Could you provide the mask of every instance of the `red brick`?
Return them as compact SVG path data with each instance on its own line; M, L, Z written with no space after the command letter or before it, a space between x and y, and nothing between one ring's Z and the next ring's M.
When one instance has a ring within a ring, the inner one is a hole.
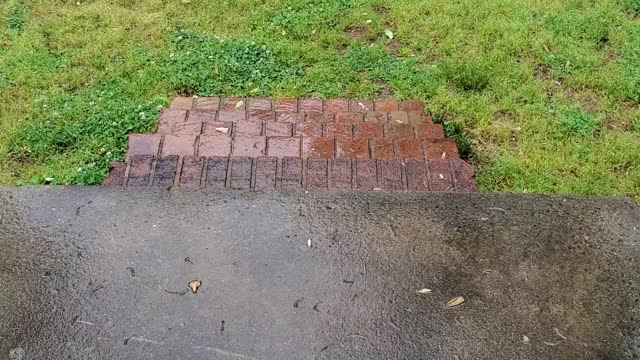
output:
M416 191L427 191L429 182L427 176L425 162L422 160L410 160L405 162L405 169L407 180L408 189Z
M326 137L347 138L353 138L353 125L349 124L341 123L330 123L326 125Z
M394 124L387 125L387 129L386 136L389 138L395 139L408 138L414 138L414 130L412 124Z
M333 99L331 100L326 100L326 112L329 113L348 112L349 110L349 102L348 100L338 99Z
M394 111L389 113L389 119L390 123L394 125L397 124L408 124L409 120L408 113L404 111Z
M152 163L155 157L151 155L133 155L129 161L130 167L128 176L127 185L132 186L148 186L151 171Z
M297 112L298 110L297 100L295 99L279 99L274 101L274 110L277 112Z
M375 111L386 112L396 111L399 110L399 105L397 101L391 100L376 100L374 103L374 107Z
M216 121L217 113L216 111L207 111L197 110L196 110L189 111L187 121L192 122L211 122Z
M228 157L224 156L225 157L212 157L208 159L207 164L206 175L206 179L205 186L209 188L217 189L221 189L225 188L226 177L227 173Z
M410 101L403 101L399 103L399 109L405 111L418 111L423 112L424 110L424 106L422 102L413 100L408 100Z
M377 169L375 160L358 159L356 162L356 189L365 190L371 190L377 186Z
M124 185L126 169L127 164L124 162L111 162L109 165L109 170L108 177L103 181L102 185L107 186L120 186Z
M352 164L351 160L341 159L332 159L331 162L331 188L344 189L352 189Z
M247 120L252 121L257 121L261 122L266 121L276 121L275 114L277 114L273 111L265 110L253 110L248 112L247 113Z
M292 124L290 123L267 122L265 125L265 132L266 136L292 136Z
M199 98L195 99L195 104L194 108L198 110L211 111L219 111L220 109L220 98L214 97L197 97Z
M402 179L402 175L401 162L396 160L382 160L378 162L378 186L383 189L389 189L394 190L399 189L403 189L404 185Z
M189 110L192 109L193 103L193 98L191 97L176 97L171 101L170 108L175 109Z
M453 191L454 188L451 176L451 172L449 162L448 160L429 160L428 164L430 176L430 188L432 191L445 192Z
M420 160L424 159L423 151L422 146L422 141L418 139L409 139L405 138L405 139L396 140L398 153L398 158L402 160L414 159L415 160Z
M272 110L272 101L269 99L250 99L248 100L247 109L248 111L257 110Z
M304 123L297 123L295 130L295 135L307 137L318 137L322 135L322 129L321 124L317 123L308 122Z
M350 103L350 112L354 112L365 113L369 111L373 111L374 110L374 106L373 101L363 100L351 100Z
M299 101L299 110L300 112L311 113L322 113L323 111L323 101L319 99L304 99Z
M455 159L450 162L456 182L456 190L462 192L478 192L478 187L473 167L466 162L459 159Z
M220 111L218 114L218 121L225 122L233 122L242 121L247 119L247 113L244 111Z
M450 139L446 139L442 140L433 142L429 141L426 144L426 149L427 159L431 160L444 159L452 159L459 158L459 155L456 143Z
M395 159L395 155L394 144L391 139L383 139L379 138L377 139L373 139L373 149L374 159L379 160L391 160Z
M277 158L273 157L259 157L256 159L255 182L255 190L260 191L272 190L275 189L276 181Z
M198 155L205 156L226 156L230 155L231 151L231 138L227 136L213 135L201 135L199 140Z
M201 179L205 161L205 157L191 156L185 156L183 162L181 174L180 179L180 186L185 187L199 187L201 184Z
M335 114L333 113L307 113L306 116L306 121L312 123L325 123L334 122L335 120Z
M360 158L369 159L369 146L368 139L352 139L336 138L336 158L351 159L355 159Z
M235 123L234 136L240 135L251 136L258 136L262 135L262 129L263 125L261 122L247 121L240 121Z
M307 187L316 189L319 188L328 188L328 159L309 158L307 161Z
M436 124L430 124L427 123L415 125L416 138L431 140L442 139L445 137L444 131L442 125Z
M224 111L232 112L237 111L246 111L246 102L244 99L238 98L226 98L222 100L221 110Z
M212 122L205 124L204 133L206 135L211 135L231 137L233 125L233 123L229 122ZM226 128L226 133L225 131Z
M337 123L356 124L361 123L364 121L364 115L361 113L336 113L335 120L336 124Z
M127 163L132 156L141 155L148 155L157 156L160 144L161 136L154 134L130 134L128 138L128 148L126 156Z
M233 148L233 156L255 157L264 156L266 147L266 137L262 136L258 136L236 135L234 139Z
M301 147L301 137L294 137L276 136L274 137L268 137L267 141L268 143L267 150L268 156L283 157L300 157Z
M424 114L420 111L409 111L408 114L409 118L409 122L416 125L419 124L432 124L433 120L432 116L426 115Z
M176 123L180 123L186 121L187 114L187 110L177 109L164 109L161 114L159 118L158 123L157 134L170 134L173 130Z
M310 158L314 157L317 158L330 159L334 157L335 153L335 142L334 138L318 137L303 137L302 142L302 158Z
M199 135L202 131L203 123L199 122L182 122L180 123L176 123L173 133L175 135Z
M197 136L193 135L165 135L161 153L163 156L174 155L187 156L195 154L195 147Z
M249 190L251 187L252 165L252 161L253 161L251 157L240 156L232 158L231 165L230 184L232 189L237 190Z
M388 121L388 113L386 112L373 111L371 112L367 112L365 115L364 121L370 123L381 123L386 124Z
M359 124L355 127L354 138L379 138L383 137L383 124L373 123L367 123L365 124Z
M279 122L296 123L300 122L304 122L305 118L305 114L303 113L287 112L277 112L276 115L276 121Z
M157 159L154 176L152 182L152 186L173 186L175 177L177 170L177 166L179 158L177 155L173 155L162 158Z
M302 187L302 159L298 157L284 157L282 160L282 189L298 189Z

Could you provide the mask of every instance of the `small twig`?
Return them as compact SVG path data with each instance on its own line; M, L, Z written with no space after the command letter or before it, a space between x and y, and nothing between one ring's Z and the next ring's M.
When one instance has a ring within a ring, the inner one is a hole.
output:
M247 199L248 199L247 195L243 192L240 192L241 195Z
M80 206L76 209L76 216L79 216L80 214L80 209L84 207L84 205Z
M135 269L132 267L127 267L126 269L129 271L132 277L135 277Z
M193 264L193 263L189 257L185 257L184 260L185 262Z
M92 293L95 293L101 289L107 286L108 282L107 281L103 281L102 283L92 290Z
M189 290L188 288L182 291L170 291L165 289L164 291L170 294L179 295L181 296L186 294Z
M303 298L299 298L301 299L296 300L293 305L295 307L293 308L298 308L300 303L301 302L305 299Z

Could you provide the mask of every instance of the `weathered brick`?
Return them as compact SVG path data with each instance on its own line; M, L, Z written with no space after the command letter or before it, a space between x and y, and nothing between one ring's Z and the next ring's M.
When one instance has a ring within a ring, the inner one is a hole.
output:
M231 152L231 138L222 133L221 135L201 135L199 140L198 155L205 156L228 156Z
M304 99L299 101L299 110L300 112L311 113L322 113L323 111L323 101L319 99Z
M266 145L266 137L262 136L258 136L236 135L234 139L233 146L233 152L234 156L254 157L263 156L265 155Z
M218 121L225 122L235 122L247 120L247 112L243 111L220 111L218 114Z
M369 146L368 139L350 139L336 138L336 158L351 159L355 159L360 158L369 159Z
M292 123L266 122L265 125L265 132L266 136L292 136Z
M322 125L319 123L305 122L307 123L300 123L296 124L295 131L295 135L299 136L310 137L318 137L322 135Z
M399 105L397 101L391 100L376 100L374 103L374 107L375 111L386 112L390 112L399 110Z
M375 123L366 123L364 124L360 124L356 125L354 133L354 138L379 138L383 137L383 124Z
M407 138L396 140L398 154L398 158L402 160L407 160L412 159L419 160L424 159L422 144L421 140L417 139Z
M227 168L228 162L229 157L225 156L220 156L216 157L210 157L207 162L206 179L205 186L209 188L218 189L223 189L225 186L227 172Z
M416 138L431 140L439 139L443 139L445 136L444 131L442 125L436 124L431 124L426 123L422 124L415 125Z
M198 110L211 111L219 111L220 109L220 98L214 97L197 97L199 98L195 99L195 104L194 109Z
M277 112L276 115L276 121L279 122L293 123L304 122L305 118L305 114L303 113L287 112Z
M189 110L192 109L193 103L193 98L191 97L176 97L171 101L170 108L175 109Z
M459 158L459 154L456 142L450 139L444 139L437 141L428 141L426 144L426 151L427 159L431 160L432 159L452 159Z
M175 135L199 135L202 131L203 123L199 122L182 122L180 123L176 123L173 133Z
M216 121L217 116L218 112L214 111L194 110L190 111L189 110L187 121L192 122L211 122Z
M302 165L303 163L301 158L297 157L284 157L282 160L282 189L298 189L302 187Z
M335 142L334 138L318 137L302 137L302 157L304 158L313 157L318 158L329 159L334 158L335 154Z
M163 156L174 155L187 156L195 154L195 147L197 136L193 135L165 135L162 148L161 155Z
M409 119L408 114L406 111L394 111L389 113L389 119L390 123L394 125L397 124L407 124L409 123Z
M353 138L353 125L344 123L330 123L325 125L326 133L326 137L345 138Z
M428 165L430 176L430 188L432 191L445 192L453 191L454 189L453 183L452 181L450 168L448 160L429 160Z
M377 160L391 160L395 159L395 155L394 144L391 139L386 139L378 138L372 140L373 144L373 158Z
M276 181L277 158L273 157L259 157L256 159L255 182L255 190L260 191L272 190L275 189Z
M111 162L109 165L109 170L108 177L103 181L102 185L107 186L120 186L124 185L125 180L126 168L127 164L124 162Z
M427 176L425 162L422 160L410 160L405 162L405 169L407 180L407 185L409 190L420 191L427 191L429 182Z
M172 186L176 175L179 156L173 155L157 159L154 176L152 182L152 186Z
M348 100L340 99L329 99L331 100L326 100L326 107L325 111L328 113L349 112L349 102Z
M231 137L233 125L233 123L229 122L211 122L206 124L203 133L206 135L211 135Z
M181 123L186 121L187 114L187 110L179 109L164 109L161 114L159 118L158 123L157 134L168 134L172 133L176 123Z
M331 162L331 188L344 189L352 189L352 161L344 159L332 159Z
M276 119L275 114L277 114L273 111L263 110L253 110L247 112L247 120L257 122L275 121Z
M367 112L365 115L364 121L368 123L379 123L386 124L388 121L388 113L386 112L372 111L371 112Z
M235 123L234 136L242 135L247 136L258 136L262 135L263 129L263 122L245 121L240 121Z
M375 160L357 159L356 162L356 188L360 190L371 190L377 186L377 168Z
M399 109L405 111L416 111L423 112L424 110L424 106L422 102L413 100L409 100L407 101L401 101L399 104Z
M128 176L127 185L132 186L148 186L154 156L150 155L136 155L131 157L129 161L130 167Z
M230 175L231 179L230 183L232 189L239 190L249 190L251 187L252 165L252 158L250 157L240 156L242 157L233 157L231 165L231 173Z
M413 125L409 124L398 123L394 123L387 126L386 137L394 139L410 138L414 138L414 132Z
M364 119L364 117L363 113L336 113L335 118L335 122L337 123L356 124L363 123Z
M160 145L161 136L154 134L130 134L128 138L128 148L126 156L127 163L131 157L138 155L150 155L154 156L158 154L158 150Z
M268 137L267 142L268 143L267 150L268 156L283 157L300 157L301 151L301 137L281 136L275 136L273 137Z
M363 100L351 100L350 103L350 112L354 112L365 113L369 111L373 111L374 110L374 106L373 101Z
M199 187L201 183L202 174L205 161L205 157L191 156L186 156L183 158L183 162L180 179L180 187Z
M423 114L423 112L419 111L410 111L408 112L409 116L409 122L415 125L420 124L432 124L433 120L432 116Z
M328 188L328 159L310 158L307 161L307 187L315 189L320 188Z
M396 160L378 160L378 186L383 189L388 189L392 190L399 189L403 189L404 187L402 179L402 173L401 162Z
M222 100L221 105L221 111L229 112L242 111L246 111L246 103L245 99L237 98L226 98Z
M272 101L269 99L250 99L248 100L247 109L248 111L257 110L272 110Z
M306 116L306 121L310 123L327 123L334 122L335 120L335 114L333 113L307 113Z
M296 112L298 111L298 107L297 100L295 99L279 99L274 101L274 110L277 112Z
M453 171L453 175L455 179L456 186L456 190L462 192L478 192L478 187L473 167L466 162L460 159L455 159L450 161L451 167Z

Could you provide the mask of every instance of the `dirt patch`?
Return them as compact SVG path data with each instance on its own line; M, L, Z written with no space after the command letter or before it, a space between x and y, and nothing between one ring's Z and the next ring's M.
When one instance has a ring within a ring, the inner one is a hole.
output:
M390 13L391 9L390 7L383 5L375 5L373 8L374 12L377 14L382 15Z
M351 38L360 41L372 43L375 39L375 35L371 34L368 30L360 26L354 25L355 26L350 26L345 29L344 33Z

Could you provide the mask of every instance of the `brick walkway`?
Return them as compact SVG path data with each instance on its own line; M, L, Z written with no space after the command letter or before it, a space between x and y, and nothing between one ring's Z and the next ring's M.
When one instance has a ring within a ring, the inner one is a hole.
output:
M171 186L238 189L263 191L278 189L403 189L421 191L448 191L471 192L477 191L473 168L460 159L455 141L446 138L441 125L433 124L432 118L423 114L423 104L417 101L300 100L177 98L161 114L156 134L130 134L126 162L111 163L110 174L103 184L115 186Z

